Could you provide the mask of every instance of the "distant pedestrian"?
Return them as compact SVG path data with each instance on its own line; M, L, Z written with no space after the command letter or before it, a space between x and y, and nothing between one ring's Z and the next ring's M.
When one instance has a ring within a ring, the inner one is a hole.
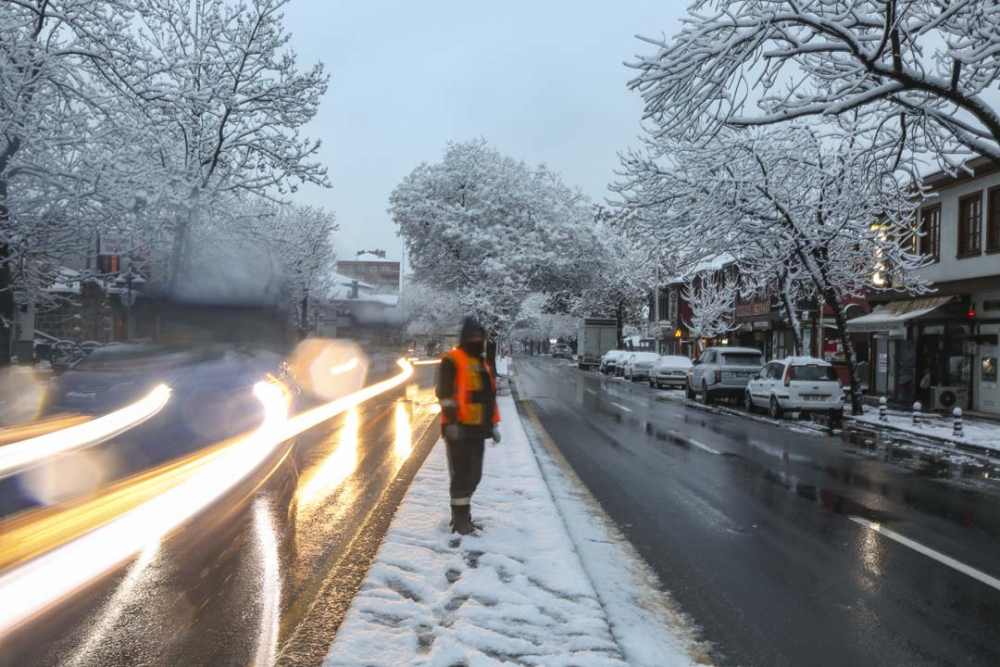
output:
M436 393L442 409L442 430L446 445L450 476L451 531L467 536L478 528L471 519L471 499L482 477L485 443L488 437L500 443L499 414L496 403L496 384L493 370L483 358L486 338L485 329L474 318L466 318L461 331L458 347L445 354L441 361Z

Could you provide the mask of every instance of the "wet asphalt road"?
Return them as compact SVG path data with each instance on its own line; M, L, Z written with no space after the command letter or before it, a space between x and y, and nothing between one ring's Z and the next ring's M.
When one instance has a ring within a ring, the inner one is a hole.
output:
M290 441L238 489L189 523L184 529L18 631L0 646L0 667L44 667L59 665L87 667L294 665L298 667L319 666L407 487L438 435L433 390L434 366L421 366L407 386L382 394Z
M879 443L857 444L813 429L704 411L680 401L681 396L580 371L565 362L541 357L519 357L515 365L517 398L528 401L544 427L583 482L648 561L683 610L699 626L719 665L1000 665L1000 590L920 552L927 547L995 578L1000 578L1000 488L988 477L991 467L970 466ZM858 523L857 519L872 521L911 540L916 546L904 546Z

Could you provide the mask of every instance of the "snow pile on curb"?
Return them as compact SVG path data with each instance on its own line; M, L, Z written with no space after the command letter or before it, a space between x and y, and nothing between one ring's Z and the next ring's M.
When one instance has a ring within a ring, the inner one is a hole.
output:
M397 666L474 667L505 664L585 667L622 666L630 663L614 633L604 607L587 574L545 482L511 397L500 397L503 444L488 447L484 478L473 500L473 518L484 525L483 533L458 539L448 529L448 472L443 443L437 444L413 482L323 664L327 667ZM659 653L655 665L692 664L691 660L672 662L672 654Z
M944 441L957 445L962 445L1000 451L1000 426L982 422L963 420L963 437L957 439L953 434L953 420L935 415L921 414L919 426L912 423L912 415L901 413L889 413L885 422L879 419L877 412L849 418L859 423L876 428L888 428L921 437Z

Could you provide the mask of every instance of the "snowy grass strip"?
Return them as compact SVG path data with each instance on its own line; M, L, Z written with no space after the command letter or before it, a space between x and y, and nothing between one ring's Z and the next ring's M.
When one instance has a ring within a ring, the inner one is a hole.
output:
M550 493L510 396L500 397L503 444L488 447L483 481L472 502L473 517L485 527L481 534L459 539L448 530L448 471L442 443L437 444L413 482L324 662L327 667L396 666L474 667L506 664L550 666L619 667L629 663L610 628L611 624ZM684 664L663 653L653 665Z

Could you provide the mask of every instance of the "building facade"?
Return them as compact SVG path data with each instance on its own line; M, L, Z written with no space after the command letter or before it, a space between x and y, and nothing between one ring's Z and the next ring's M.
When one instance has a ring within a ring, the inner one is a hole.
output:
M917 400L933 409L963 408L990 414L1000 414L1000 384L996 375L1000 334L1000 170L991 163L980 160L971 163L972 172L958 177L939 173L927 179L931 195L916 215L919 235L914 242L914 250L927 257L928 265L918 272L932 287L928 295L888 300L883 296L870 313L849 323L852 331L870 334L872 342L871 392L905 404Z
M338 274L372 285L375 291L382 294L391 293L399 293L401 281L401 267L400 262L375 260L376 261L358 260L339 260L336 269Z

